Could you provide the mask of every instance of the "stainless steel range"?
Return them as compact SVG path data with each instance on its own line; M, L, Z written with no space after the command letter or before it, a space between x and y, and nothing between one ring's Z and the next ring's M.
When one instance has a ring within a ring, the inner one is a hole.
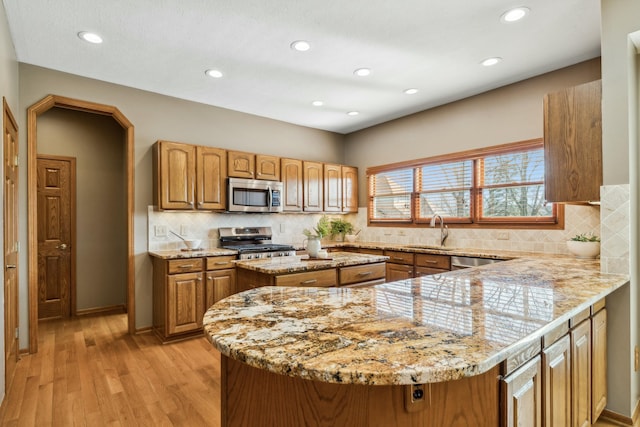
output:
M295 256L295 249L292 245L277 244L271 243L272 235L271 227L221 227L219 231L221 247L227 249L236 250L239 254L239 259L243 260L290 256Z

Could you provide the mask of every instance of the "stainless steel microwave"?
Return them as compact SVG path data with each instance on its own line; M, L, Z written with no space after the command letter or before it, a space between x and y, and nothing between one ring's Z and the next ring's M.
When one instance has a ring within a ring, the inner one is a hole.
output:
M228 178L228 187L227 196L228 200L227 207L227 211L232 212L248 212L271 213L282 212L282 201L283 182L237 178Z

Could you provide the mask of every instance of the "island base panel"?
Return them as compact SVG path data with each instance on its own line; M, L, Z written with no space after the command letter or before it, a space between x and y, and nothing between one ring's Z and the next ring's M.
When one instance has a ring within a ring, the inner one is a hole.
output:
M285 376L252 367L222 355L221 360L222 385L221 393L222 427L297 427L301 426L352 427L401 427L481 426L494 427L499 425L499 371L497 367L484 374L453 381L425 385L425 403L422 407L406 409L405 404L407 386L398 385L374 386L326 383Z

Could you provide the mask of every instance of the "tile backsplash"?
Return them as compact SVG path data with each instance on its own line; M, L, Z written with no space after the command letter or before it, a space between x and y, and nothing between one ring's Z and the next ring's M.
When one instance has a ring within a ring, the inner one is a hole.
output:
M601 267L604 272L613 273L629 274L630 267L630 187L627 183L622 185L610 185L601 187Z
M183 244L177 237L169 233L165 236L157 236L156 228L165 228L178 233L185 231L186 237L203 239L203 247L211 248L219 246L218 228L240 226L272 226L274 243L291 244L302 248L304 239L303 230L314 226L322 214L236 214L201 212L159 212L148 206L148 247L150 251L182 248ZM565 230L469 229L453 228L449 230L449 237L445 245L454 247L539 252L563 254L567 253L565 241L576 234L592 232L600 235L600 208L596 206L567 205L565 209ZM366 208L360 208L358 214L349 214L342 216L353 223L357 230L361 230L358 236L359 241L410 244L438 244L440 228L366 227Z

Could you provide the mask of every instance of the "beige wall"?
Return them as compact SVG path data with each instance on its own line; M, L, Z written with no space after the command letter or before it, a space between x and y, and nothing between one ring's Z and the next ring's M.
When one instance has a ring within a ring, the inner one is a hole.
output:
M11 39L6 19L6 15L4 5L0 2L0 96L5 98L16 119L19 112L18 85L18 65L14 48ZM5 372L4 360L3 356L0 365L0 402L4 397L5 383L4 370ZM0 331L4 331L4 293L0 291ZM4 355L4 340L0 340L0 354ZM4 276L0 274L0 285L4 290ZM0 226L0 239L4 240L3 228ZM0 197L4 196L2 187L0 190ZM4 177L4 171L1 163L0 168ZM0 115L0 125L3 119ZM0 145L0 151L4 150ZM2 264L4 267L4 259Z
M345 163L359 167L360 181L364 185L366 167L432 156L488 146L543 137L543 95L570 86L600 79L600 59L597 59L549 73L472 97L362 130L346 136ZM366 190L360 193L360 206L366 206Z
M638 259L638 192L640 187L637 170L639 163L637 145L637 130L638 124L637 107L629 108L630 101L637 105L637 85L632 81L638 77L633 75L635 67L633 57L637 54L628 37L630 33L640 30L640 3L636 0L601 0L603 97L602 105L603 123L603 175L605 185L630 184L630 238L630 267L631 285L623 292L619 292L608 298L609 346L608 358L609 366L609 396L607 408L626 416L631 416L640 396L640 376L634 369L633 349L640 341L640 293L638 289L639 270ZM630 117L630 111L635 111L637 117ZM629 139L635 134L634 140Z
M124 132L121 126L111 117L57 108L53 108L38 117L38 136L37 147L38 155L56 155L76 158L77 207L76 224L76 291L77 311L126 304L126 262L127 240L126 181Z
M47 95L53 94L115 106L135 125L135 188L134 237L136 313L136 328L151 327L152 319L152 272L151 261L147 253L147 207L152 204L152 144L159 139L164 139L204 145L305 159L340 163L343 159L343 136L220 108L205 105L55 71L20 63L20 105L19 124L24 130L26 117L24 112L27 108ZM21 314L21 323L24 327L21 334L21 347L26 347L27 284L26 279L20 282ZM22 217L26 219L26 171L22 171L20 191L21 195ZM26 134L21 134L21 150L26 154ZM26 247L26 224L21 229L21 238Z

